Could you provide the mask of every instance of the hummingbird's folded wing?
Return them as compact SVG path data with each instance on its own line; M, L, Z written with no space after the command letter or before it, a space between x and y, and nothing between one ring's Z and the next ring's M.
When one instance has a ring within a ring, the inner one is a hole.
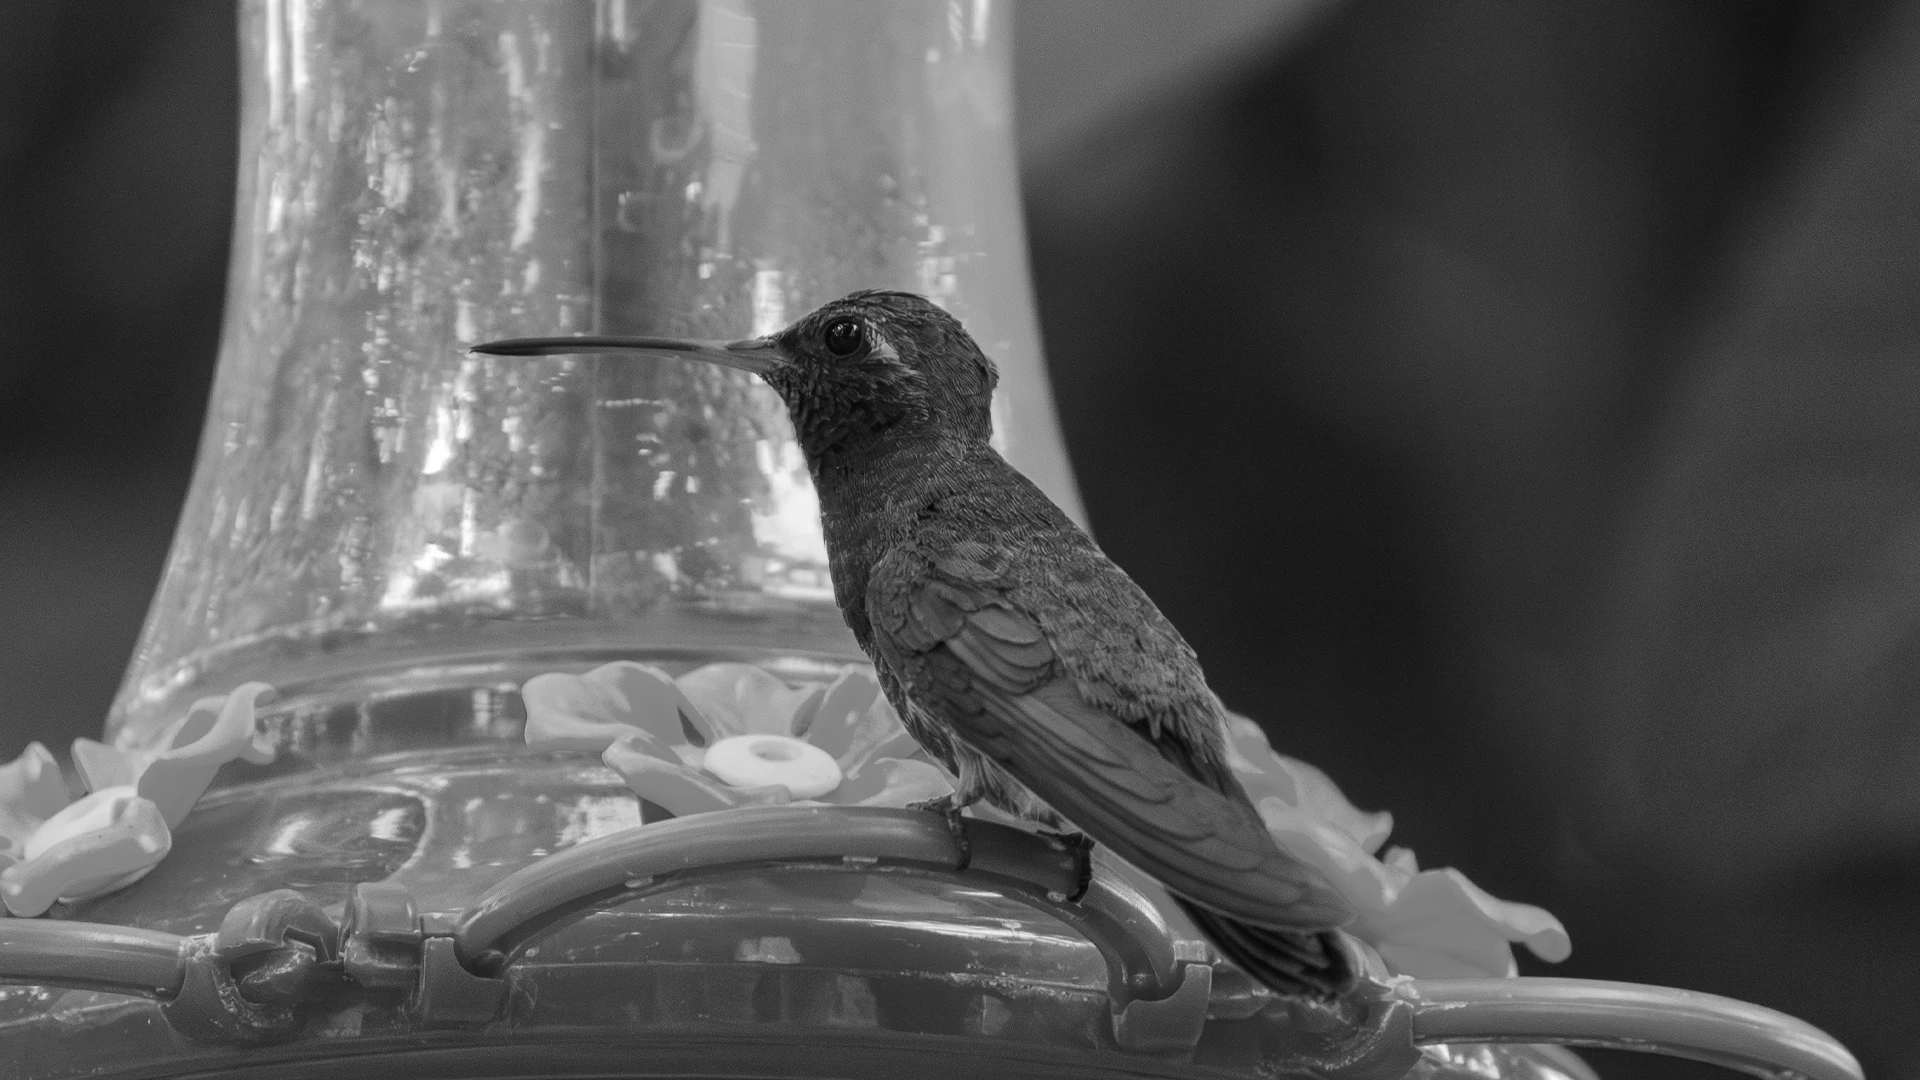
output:
M1353 912L1311 867L1280 850L1251 806L1216 791L1170 758L1167 743L1089 703L1062 665L1039 620L1023 610L986 574L940 572L940 555L902 547L878 564L868 584L868 613L879 645L905 680L909 696L1059 813L1190 901L1253 925L1315 931L1345 924Z

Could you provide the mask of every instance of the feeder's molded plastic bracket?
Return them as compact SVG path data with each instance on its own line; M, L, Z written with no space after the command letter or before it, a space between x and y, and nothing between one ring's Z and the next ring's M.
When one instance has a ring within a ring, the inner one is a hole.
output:
M356 885L347 913L347 930L341 952L344 973L369 990L407 993L414 988L421 965L422 932L410 891L397 882L366 882Z
M470 1025L485 1024L497 1019L507 998L509 985L506 980L475 975L459 962L452 936L431 936L423 939L419 981L414 1002L414 1012L423 1020L431 1024Z
M233 905L212 939L195 939L189 948L180 993L162 1006L164 1016L174 1029L195 1041L252 1044L272 1041L292 1033L297 1026L296 1008L320 978L319 967L338 959L339 929L318 905L298 892L283 889L250 897Z
M477 975L459 962L452 934L456 918L441 912L419 913L406 886L390 881L357 884L347 911L348 930L341 955L345 972L369 990L406 994L415 1017L432 1025L482 1025L497 1019L510 987L505 979Z
M346 933L311 900L293 890L278 890L241 901L227 914L217 935L189 940L180 992L162 1007L169 1023L182 1034L202 1043L259 1044L289 1035L297 1028L296 1008L329 978L347 977L369 990L408 993L414 1014L428 1024L477 1025L496 1020L507 997L508 982L476 975L459 964L452 935L453 919L443 915L417 916L410 893L396 882L357 885L346 914Z
M281 889L243 899L234 905L223 920L216 938L215 952L230 961L284 947L291 942L303 942L313 949L319 963L333 962L339 955L340 929L324 910L306 896L291 889Z
M1377 996L1368 1002L1366 1015L1359 1032L1328 1052L1316 1056L1306 1064L1309 1072L1326 1080L1398 1080L1407 1075L1420 1060L1423 1054L1414 1041L1412 1007L1403 1000L1388 996Z
M1198 1043L1205 1027L1212 984L1212 965L1188 961L1181 969L1181 981L1172 995L1159 1000L1133 1000L1113 1011L1112 1020L1115 1041L1123 1049L1140 1053L1190 1054Z
M162 1014L173 1029L191 1040L208 1043L253 1044L268 1042L291 1032L294 1017L290 1008L258 1004L242 997L224 960L208 942L190 952L180 993L162 1005Z
M1364 1006L1364 1011L1347 1035L1290 1063L1289 1067L1328 1080L1402 1080L1423 1057L1415 1038L1413 1009L1399 991L1404 980L1392 975L1377 952L1344 932L1337 936L1351 969L1358 973L1358 981L1347 1001Z

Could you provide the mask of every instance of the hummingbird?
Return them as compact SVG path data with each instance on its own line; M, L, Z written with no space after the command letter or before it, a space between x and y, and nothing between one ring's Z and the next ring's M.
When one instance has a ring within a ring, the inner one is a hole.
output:
M613 353L676 357L752 372L782 397L816 488L837 606L910 734L957 779L954 795L924 807L943 814L965 851L959 811L979 800L1038 827L1111 850L1159 881L1221 954L1278 994L1325 997L1341 994L1356 978L1333 932L1353 918L1353 909L1312 867L1282 850L1228 764L1224 707L1208 686L1195 652L1137 584L1045 495L990 445L995 366L955 317L921 295L864 290L825 305L773 335L732 342L585 336L507 340L472 346L475 352L511 356Z

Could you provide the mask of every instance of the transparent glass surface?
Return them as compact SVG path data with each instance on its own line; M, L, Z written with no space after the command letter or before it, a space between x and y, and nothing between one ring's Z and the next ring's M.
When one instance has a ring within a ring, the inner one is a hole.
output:
M1037 345L1012 154L1007 5L986 0L820 0L804 4L717 0L437 0L248 0L242 6L244 104L239 197L223 346L198 466L165 575L109 725L121 743L139 744L196 697L260 678L309 708L416 690L509 685L539 670L619 656L763 658L788 665L858 657L832 601L814 496L779 399L750 376L708 367L588 357L529 360L470 357L463 345L497 337L586 332L732 337L765 332L857 287L927 292L962 317L1003 370L996 424L1007 456L1078 514Z

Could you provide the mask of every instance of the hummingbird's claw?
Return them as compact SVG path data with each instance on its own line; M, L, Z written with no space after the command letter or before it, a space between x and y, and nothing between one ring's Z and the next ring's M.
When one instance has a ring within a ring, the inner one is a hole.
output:
M950 794L946 796L907 805L909 809L921 810L941 815L958 851L959 860L954 872L966 871L971 862L971 845L967 835L961 807L955 798Z

